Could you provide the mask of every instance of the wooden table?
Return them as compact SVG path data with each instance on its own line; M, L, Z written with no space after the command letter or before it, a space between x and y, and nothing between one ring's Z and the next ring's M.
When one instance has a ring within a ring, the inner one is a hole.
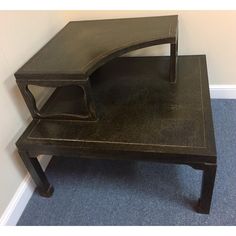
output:
M94 104L94 97L91 88L91 82L90 77L95 70L112 59L133 50L160 44L170 44L170 55L169 78L170 82L175 82L176 78L176 68L178 45L178 16L173 16L151 17L87 21L76 21L68 23L65 27L24 65L15 73L16 80L22 94L33 118L55 118L94 121L99 117L96 114L96 108ZM34 85L52 87L58 87L72 85L76 85L83 89L86 112L75 114L62 113L56 114L46 114L38 109L33 95L28 88L29 85Z
M15 74L17 84L34 119L17 142L18 151L25 165L36 184L39 192L42 196L51 196L53 192L53 187L48 181L37 159L37 155L44 154L59 156L77 156L81 158L98 158L154 161L175 164L185 164L197 169L203 170L202 192L198 206L198 212L209 214L216 170L216 154L210 102L206 63L205 56L178 56L178 16L163 16L161 17L152 17L121 19L70 22L22 67ZM136 49L166 43L170 44L170 57L141 57L135 58L118 56ZM37 107L34 97L29 89L29 85L56 88L41 110Z
M48 181L36 157L41 154L45 154L57 156L76 156L80 158L136 160L151 161L173 164L184 164L203 171L202 189L197 211L201 213L209 213L216 171L216 153L211 108L207 73L206 58L202 56L178 56L178 63L177 83L169 83L169 57L139 57L135 58L125 57L114 59L107 63L90 76L91 87L98 116L97 122L88 121L57 119L35 118L17 142L17 146L21 157L37 186L39 193L43 196L51 196L53 192L53 187ZM58 87L40 112L44 113L51 112L72 114L83 106L83 91L75 85Z

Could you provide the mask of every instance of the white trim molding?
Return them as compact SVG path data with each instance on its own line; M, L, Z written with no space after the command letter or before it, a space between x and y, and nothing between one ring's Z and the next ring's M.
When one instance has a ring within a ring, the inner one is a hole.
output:
M29 174L28 173L20 185L17 190L6 209L5 210L0 220L0 225L5 225L12 226L16 225L18 221L33 193L34 192L35 186Z
M35 185L32 179L28 173L18 188L16 192L8 205L0 219L0 226L6 225L9 226L15 226L20 218L25 208L33 193L35 189ZM48 156L43 156L45 157L39 156L39 161L43 169L45 170L49 163L52 157Z
M236 99L236 84L231 84L233 85L210 85L210 93L211 99Z

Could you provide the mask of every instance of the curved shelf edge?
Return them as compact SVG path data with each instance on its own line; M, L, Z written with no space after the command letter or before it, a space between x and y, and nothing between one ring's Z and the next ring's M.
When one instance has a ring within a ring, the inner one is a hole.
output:
M89 62L87 68L84 68L84 76L87 77L88 77L100 67L112 60L127 53L140 49L141 49L153 46L165 44L176 44L178 40L177 39L177 38L172 37L170 38L166 38L156 39L144 42L136 42L127 46L126 46L112 50L95 58Z

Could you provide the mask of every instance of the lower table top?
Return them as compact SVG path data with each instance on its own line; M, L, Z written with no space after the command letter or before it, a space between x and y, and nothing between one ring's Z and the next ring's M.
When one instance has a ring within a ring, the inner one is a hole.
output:
M71 148L85 150L103 150L159 153L176 154L182 154L194 156L206 156L210 160L215 160L216 153L210 101L206 61L205 55L198 56L179 56L178 61L178 74L176 83L169 83L169 57L122 57L113 60L96 71L91 78L92 88L99 119L95 122L87 122L64 120L33 120L17 143L18 149L44 149L48 147L61 148ZM44 112L65 112L70 113L83 112L83 93L80 88L72 86L57 89L44 107Z

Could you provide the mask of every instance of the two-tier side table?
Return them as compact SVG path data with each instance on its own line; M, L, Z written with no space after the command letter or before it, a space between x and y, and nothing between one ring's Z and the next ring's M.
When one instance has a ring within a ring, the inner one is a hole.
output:
M204 55L177 56L178 42L178 16L155 17L70 22L15 74L17 83L33 118L31 123L17 142L19 154L36 184L40 195L48 197L52 195L53 189L41 167L37 159L38 155L44 154L56 156L76 156L80 158L138 160L160 162L172 164L184 164L203 171L202 189L197 211L201 213L209 213L210 209L216 171L216 153L208 83L206 59ZM141 48L152 46L158 44L170 44L170 56L160 57L118 57L125 53ZM54 91L41 109L37 108L35 99L27 86L36 85L43 87L55 87Z

